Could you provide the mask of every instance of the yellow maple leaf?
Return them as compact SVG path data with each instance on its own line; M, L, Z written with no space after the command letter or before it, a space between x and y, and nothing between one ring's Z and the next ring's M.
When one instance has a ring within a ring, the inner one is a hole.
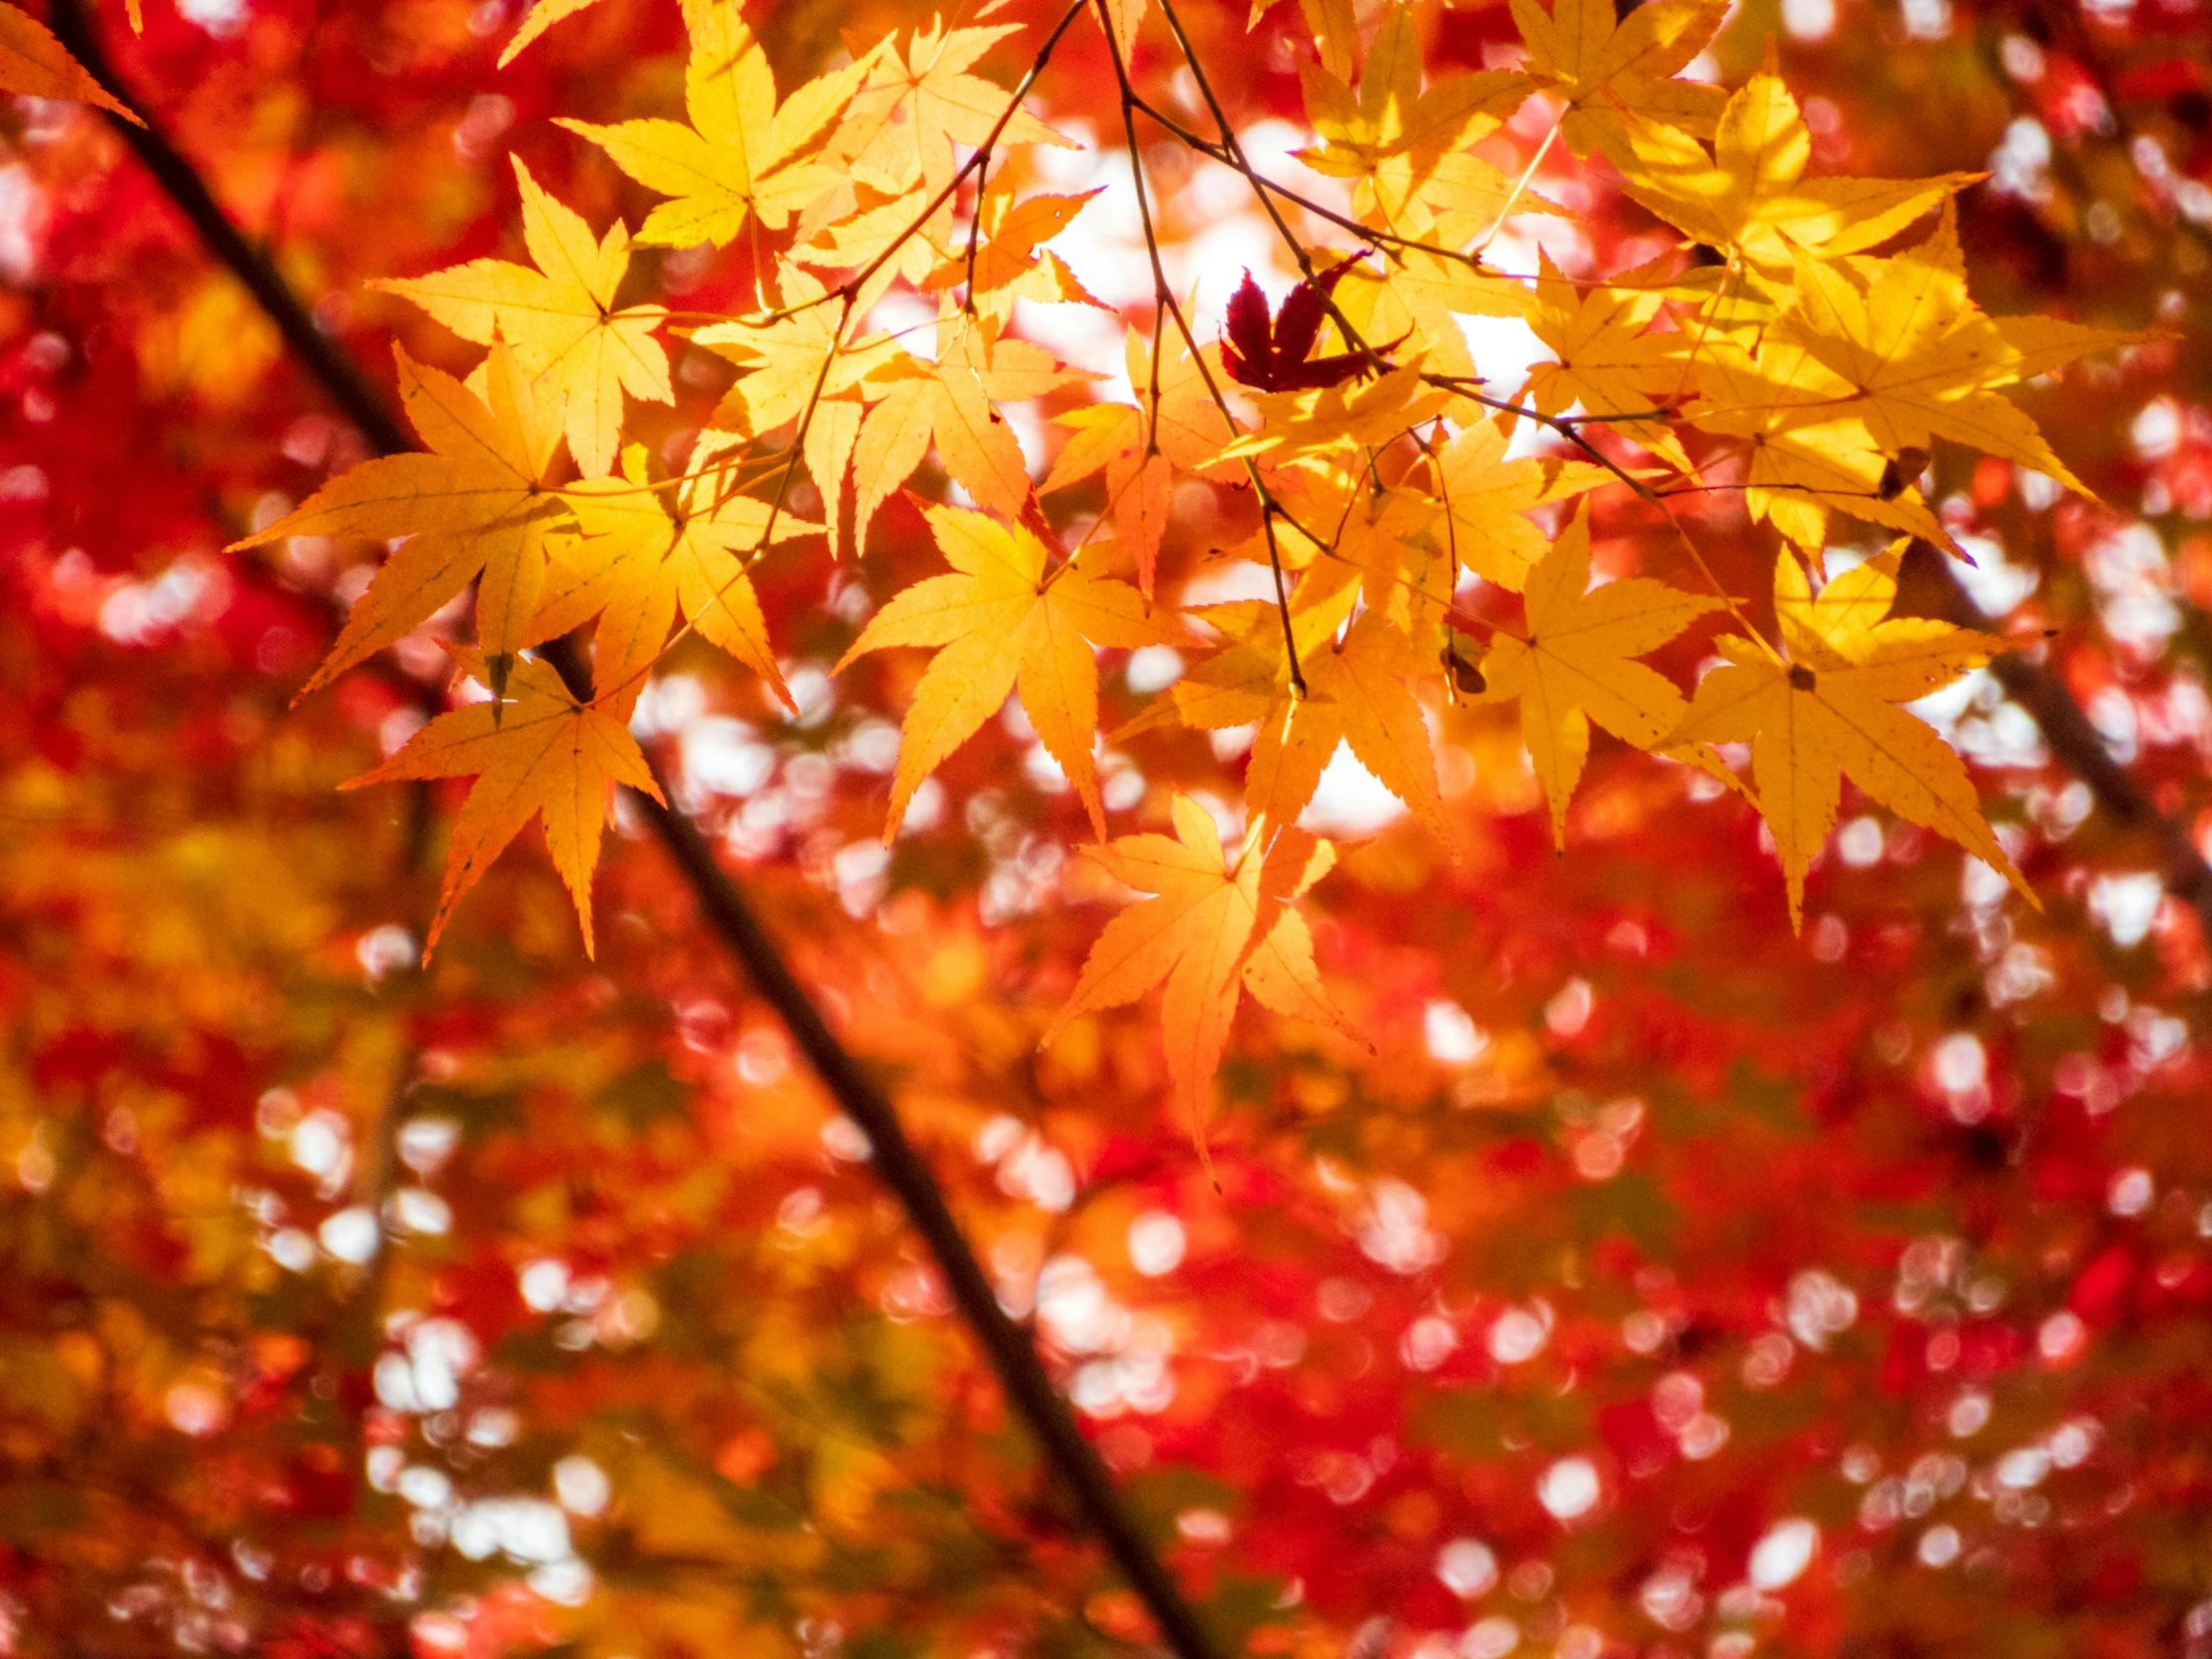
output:
M1457 574L1443 536L1434 534L1444 515L1438 501L1403 480L1380 489L1364 469L1327 475L1304 471L1287 475L1277 495L1298 522L1278 527L1280 558L1287 568L1305 568L1295 604L1315 604L1339 587L1358 582L1366 608L1388 618L1402 634L1415 637L1433 633L1450 601ZM1264 533L1237 549L1258 563L1267 558ZM1332 538L1328 546L1307 545L1304 530L1327 531Z
M1672 744L1750 743L1758 807L1771 829L1786 877L1793 925L1801 927L1804 873L1832 828L1845 775L1898 815L1949 837L2005 875L2032 904L2038 902L1987 825L1960 758L1929 725L1897 705L1930 695L2007 648L1997 637L1923 618L1889 618L1906 539L1834 579L1815 597L1800 562L1785 550L1777 563L1774 604L1790 660L1732 634L1716 642L1725 662L1701 681L1686 717L1667 739Z
M1125 368L1142 404L1104 403L1082 406L1055 418L1072 432L1038 491L1046 495L1104 471L1108 506L1120 540L1133 557L1141 591L1150 597L1169 514L1173 476L1179 469L1202 473L1213 463L1215 477L1242 471L1213 461L1223 439L1235 432L1209 391L1201 364L1175 334L1161 341L1157 430L1150 414L1151 344L1132 327L1125 337Z
M1753 520L1770 520L1797 548L1813 554L1825 546L1830 515L1834 510L1909 535L1919 535L1955 554L1958 546L1927 505L1916 482L1922 467L1896 464L1858 416L1837 414L1854 396L1853 388L1796 345L1769 334L1761 339L1755 355L1731 339L1709 338L1698 374L1702 399L1685 411L1685 418L1704 432L1745 437L1751 444L1744 478L1746 508Z
M1350 81L1356 73L1360 44L1359 21L1354 0L1300 0L1300 7L1325 70L1341 81ZM1248 32L1256 26L1275 0L1254 0L1247 22Z
M1047 751L1074 785L1099 835L1105 829L1092 752L1096 732L1098 675L1094 648L1182 643L1182 636L1148 615L1142 596L1125 582L1092 576L1075 560L1047 572L1046 547L1026 527L1002 525L983 513L932 505L925 511L936 543L955 573L925 579L901 591L876 613L833 672L866 653L897 646L941 647L917 685L906 717L884 834L891 841L917 786L984 723L1017 688L1027 717Z
M856 495L855 540L864 538L875 512L913 471L933 444L946 471L979 504L1008 518L1018 517L1033 494L1021 445L994 403L1035 398L1082 376L1063 368L1045 348L1019 339L1002 338L991 320L962 314L947 298L938 325L938 352L933 362L901 353L868 384L883 393L859 424L852 460Z
M806 272L788 267L784 277L788 308L769 322L735 318L710 324L695 331L692 341L733 361L745 372L714 411L714 425L758 436L801 416L818 389L825 398L850 391L867 373L893 360L896 346L881 333L842 338L839 306L827 302L828 286Z
M622 478L573 485L568 495L583 537L555 560L545 603L530 632L539 639L554 637L598 615L593 665L595 694L626 717L680 610L699 633L762 676L785 706L797 710L778 664L746 565L762 550L772 514L770 503L732 491L721 473L708 469L738 442L728 434L707 434L690 458L695 476L679 485L650 488L642 446L625 449ZM788 510L774 514L776 541L823 532Z
M1475 155L1453 150L1431 160L1415 156L1386 158L1370 178L1357 204L1364 209L1371 194L1380 220L1396 235L1439 249L1460 249L1485 240L1505 215L1562 215L1564 208ZM1469 279L1460 308L1481 314L1510 314L1510 299L1502 293L1515 279L1472 269L1461 260L1449 263ZM1386 259L1380 276L1390 280L1403 269L1401 260Z
M1284 699L1261 724L1247 772L1248 806L1280 823L1291 824L1308 804L1341 740L1348 744L1354 757L1421 820L1457 858L1460 849L1441 803L1430 736L1420 707L1407 682L1433 673L1435 657L1415 648L1402 630L1381 610L1369 609L1338 639L1331 636L1302 654L1301 667L1308 689L1304 698Z
M496 259L481 259L418 278L384 280L371 284L411 299L466 340L484 344L503 337L525 371L548 382L560 399L570 452L585 477L601 477L612 469L624 415L623 392L649 401L674 402L665 348L652 336L667 315L660 304L613 305L631 258L627 229L619 219L596 243L582 218L540 188L519 157L511 158L520 192L525 243L538 270Z
M1266 723L1293 696L1279 610L1273 601L1232 601L1200 607L1189 613L1222 636L1218 647L1186 668L1165 695L1110 736L1114 744L1175 719L1196 730L1221 730ZM1293 611L1292 628L1302 660L1344 624L1356 595L1348 588L1330 593L1323 603ZM1302 798L1287 814L1275 814L1275 822L1289 822L1305 806Z
M502 51L496 66L503 69L523 50L554 24L597 4L599 0L539 0L525 12L519 26Z
M1458 843L1443 810L1428 728L1408 682L1434 674L1435 656L1419 650L1383 612L1370 609L1337 638L1357 592L1349 586L1320 589L1318 599L1293 611L1292 624L1306 690L1300 695L1292 680L1280 614L1273 602L1241 601L1209 606L1196 614L1224 637L1220 648L1191 666L1160 701L1114 734L1116 741L1174 718L1199 731L1258 726L1246 774L1246 810L1254 818L1289 826L1305 811L1340 743L1348 743L1354 758L1398 798L1457 857Z
M1125 56L1132 50L1139 30L1150 9L1151 0L1104 0L1111 22L1112 40Z
M1646 577L1618 580L1591 590L1588 515L1585 503L1527 578L1525 638L1497 634L1482 664L1486 700L1519 701L1524 742L1551 809L1556 844L1564 848L1566 810L1587 758L1590 721L1642 749L1659 749L1681 723L1688 705L1673 683L1636 659L1674 638L1699 616L1724 606L1721 600L1689 594Z
M1125 369L1145 411L1149 413L1156 354L1158 390L1156 446L1178 469L1222 481L1245 476L1242 467L1234 463L1217 463L1214 458L1224 442L1237 434L1212 390L1226 381L1219 340L1203 345L1194 357L1180 331L1170 326L1150 342L1132 327L1125 336Z
M930 209L930 198L917 181L905 192L885 195L863 179L852 180L849 209L843 193L824 200L830 205L803 221L804 234L787 256L791 261L829 271L853 271L874 265L880 268L868 287L856 296L855 311L862 314L887 287L886 276L902 277L919 287L940 265L958 251L964 267L965 237L955 229L952 198L946 197Z
M1243 477L1243 467L1233 462L1216 462L1216 452L1237 432L1214 393L1226 380L1220 340L1206 342L1194 355L1180 331L1170 326L1147 345L1133 328L1125 338L1125 363L1131 383L1149 410L1153 360L1156 354L1159 392L1155 435L1157 446L1178 469L1219 482Z
M1913 486L1934 436L1948 438L2018 462L2083 490L2028 418L1995 389L2139 336L2081 327L2045 318L1990 318L1969 300L1950 212L1924 244L1893 259L1822 263L1800 255L1796 298L1767 328L1754 354L1732 339L1713 338L1700 371L1701 400L1685 413L1699 428L1753 440L1747 505L1809 551L1822 546L1827 508L1834 508L1957 551ZM1918 460L1899 471L1893 464L1914 451Z
M1464 259L1392 246L1390 258L1372 271L1365 264L1346 271L1335 293L1336 302L1366 341L1403 341L1396 354L1403 359L1418 356L1441 373L1475 378L1478 369L1458 318L1463 315L1526 317L1532 299L1521 279L1471 268ZM1491 225L1512 189L1509 183L1500 191L1485 174L1459 201L1473 204L1467 209L1433 207L1435 193L1452 185L1458 177L1457 157L1448 157L1425 185L1402 202L1385 194L1382 208L1395 233L1454 247L1478 237ZM1539 199L1524 191L1520 199L1529 211L1551 211Z
M794 215L841 183L841 175L813 156L873 66L873 55L810 81L780 103L772 67L733 0L684 0L691 45L686 76L686 106L691 125L655 118L604 126L563 118L558 123L599 145L630 178L671 200L655 208L638 233L639 242L674 247L729 243L753 219L772 231L782 231Z
M1734 253L1753 274L1787 284L1798 250L1829 260L1868 249L1895 234L1983 175L1962 173L1906 181L1803 177L1811 158L1811 140L1797 105L1781 78L1770 69L1755 76L1729 99L1717 127L1713 155L1666 128L1641 127L1633 131L1637 154L1622 166L1628 194L1697 240Z
M1410 165L1397 171L1405 181L1422 176L1447 153L1459 151L1495 130L1519 106L1530 90L1529 78L1507 70L1449 75L1424 92L1421 86L1423 55L1412 6L1400 3L1389 6L1369 48L1356 93L1324 63L1301 63L1300 71L1308 117L1323 146L1298 153L1299 159L1319 172L1343 178L1373 178L1393 159L1405 158Z
M1846 394L1831 416L1861 419L1879 447L1892 456L1940 436L2049 474L2082 494L2089 493L2050 448L2031 419L1993 389L2055 368L2083 354L2140 339L2141 335L2082 327L2043 317L1992 319L1968 298L1953 215L1948 213L1927 242L1897 258L1824 265L1799 256L1799 300L1774 325L1778 346L1801 346L1806 356L1831 372Z
M1622 166L1631 153L1622 112L1664 128L1704 138L1713 133L1727 97L1719 87L1673 78L1710 43L1727 13L1727 0L1650 0L1620 19L1611 0L1557 0L1549 12L1536 0L1511 0L1512 15L1530 55L1530 78L1568 100L1559 134L1578 158L1598 149Z
M856 393L819 399L804 435L803 457L823 502L826 534L831 558L841 558L844 539L844 488L865 411L863 399Z
M1144 832L1083 850L1111 876L1139 892L1156 894L1111 919L1090 950L1073 993L1041 1038L1047 1046L1070 1021L1082 1015L1135 1000L1165 979L1163 1006L1168 1067L1175 1097L1189 1118L1203 1156L1206 1089L1220 1062L1242 988L1276 1012L1333 1028L1372 1051L1373 1044L1332 1005L1318 975L1311 932L1292 902L1328 872L1336 859L1333 845L1306 832L1253 820L1235 863L1229 861L1213 819L1202 805L1179 794L1170 807L1176 837Z
M938 292L964 284L969 288L967 305L1002 320L1011 313L1011 300L1018 297L1045 302L1069 300L1113 310L1089 292L1061 260L1041 246L1066 229L1100 189L1073 195L1042 194L1015 202L1009 194L999 191L987 197L979 220L977 248L971 262L964 247L957 247L917 284L924 292Z
M477 579L477 643L491 659L494 689L512 652L525 643L544 591L549 537L574 525L566 504L544 481L560 436L551 411L501 340L485 364L489 401L442 371L417 363L395 345L402 405L430 452L371 458L325 484L298 508L229 549L237 551L288 536L407 537L380 568L302 695L407 633Z
M1524 515L1529 509L1571 497L1610 480L1611 473L1589 462L1546 457L1507 458L1510 428L1486 417L1465 426L1440 450L1435 468L1435 492L1445 514L1438 534L1464 568L1509 590L1520 591L1532 566L1544 556L1549 544L1542 531Z
M1038 492L1045 495L1104 471L1108 512L1112 515L1120 542L1132 553L1142 593L1152 595L1160 546L1165 533L1173 466L1167 455L1147 442L1148 422L1142 409L1118 402L1082 406L1055 418L1072 432Z
M1433 417L1450 401L1448 393L1423 389L1421 364L1416 358L1376 377L1354 383L1288 392L1245 391L1262 416L1259 427L1222 447L1212 459L1218 461L1265 457L1272 466L1323 461L1334 452L1386 444Z
M87 72L45 26L16 5L0 6L0 90L45 99L93 104L142 127L146 123Z
M1685 388L1690 338L1679 332L1650 330L1669 294L1661 259L1594 283L1579 285L1565 278L1539 249L1538 303L1527 318L1530 329L1557 359L1531 366L1528 392L1538 413L1556 416L1579 404L1587 415L1614 416L1641 413L1672 402ZM1610 421L1611 430L1640 444L1684 472L1693 471L1688 456L1664 421Z
M1335 468L1307 467L1274 473L1269 486L1279 509L1274 515L1272 539L1265 523L1215 555L1267 566L1275 562L1299 577L1290 602L1295 612L1323 609L1340 591L1356 589L1367 608L1381 613L1411 640L1440 644L1439 630L1459 574L1444 525L1444 506L1407 472L1385 483L1362 463ZM1398 472L1394 460L1384 470Z
M576 905L587 955L594 953L591 886L611 792L620 782L662 801L649 767L622 717L603 704L576 701L549 664L524 658L507 677L507 698L457 709L434 718L385 764L341 786L347 790L390 781L472 776L478 778L452 828L440 898L426 937L425 958L434 949L458 901L533 817L541 817L549 852ZM472 678L488 682L489 672L479 654L467 652L460 659Z
M903 53L887 40L878 49L831 148L835 155L848 158L852 174L891 194L902 194L918 183L926 196L944 189L955 173L954 145L979 147L988 140L1008 107L1008 91L968 71L997 42L1020 31L1017 25L947 29L936 18L910 35ZM1004 149L1036 144L1076 147L1023 109L1008 119L996 142Z

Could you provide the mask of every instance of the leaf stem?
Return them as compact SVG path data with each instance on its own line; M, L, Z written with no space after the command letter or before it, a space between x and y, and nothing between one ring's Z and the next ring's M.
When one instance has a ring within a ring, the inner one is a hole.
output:
M1542 141L1524 168L1489 229L1477 244L1473 252L1478 259L1501 231L1518 200L1525 191L1533 176L1549 152L1562 127L1567 110L1563 105Z

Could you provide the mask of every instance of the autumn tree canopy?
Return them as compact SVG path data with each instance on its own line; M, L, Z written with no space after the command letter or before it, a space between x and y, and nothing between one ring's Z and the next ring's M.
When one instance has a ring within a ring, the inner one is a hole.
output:
M2212 286L2212 33L2192 0L997 0L936 12L892 0L158 0L0 7L0 1653L451 1659L1175 1653L1178 1659L2212 1653L2212 1140L2201 1121L2212 899L2212 398L2199 331Z

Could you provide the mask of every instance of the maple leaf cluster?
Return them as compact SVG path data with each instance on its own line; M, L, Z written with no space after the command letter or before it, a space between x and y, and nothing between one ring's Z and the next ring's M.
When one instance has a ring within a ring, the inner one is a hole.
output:
M515 163L529 266L487 259L386 285L489 353L464 383L401 359L402 397L428 453L367 461L238 546L305 535L399 538L309 689L404 635L475 583L476 678L498 702L433 724L376 777L478 775L433 926L535 812L590 934L593 793L650 779L626 724L673 639L700 634L788 696L751 573L785 541L863 551L885 504L930 456L975 505L926 513L950 573L893 595L846 654L935 649L913 693L883 829L890 840L920 784L1014 694L1104 840L1110 827L1097 784L1098 650L1176 645L1197 661L1135 727L1256 728L1244 782L1247 853L1210 878L1232 892L1298 823L1340 743L1448 843L1429 715L1439 695L1512 700L1562 847L1592 726L1747 794L1772 827L1794 916L1848 777L1894 813L1953 839L2026 888L1986 825L1958 756L1900 705L1934 693L2006 648L2000 638L1888 615L1907 539L1963 555L1917 482L1938 437L2079 485L2001 389L2129 337L2040 317L1990 318L1968 298L1949 203L1969 175L1901 182L1807 177L1812 144L1798 105L1771 64L1733 94L1677 76L1720 26L1718 0L1654 0L1617 25L1608 0L1514 1L1526 67L1425 77L1416 14L1393 3L1368 28L1324 5L1302 74L1317 172L1351 183L1350 249L1288 248L1305 275L1274 315L1248 272L1213 342L1159 275L1151 333L1127 331L1131 400L1079 405L1042 485L1004 408L1079 386L1086 375L1015 332L1016 303L1100 305L1052 248L1088 198L1016 194L991 159L1070 142L971 68L1010 26L928 27L782 95L762 47L729 0L689 0L684 118L566 124L662 201L636 236L642 246L766 244L753 311L679 323L659 305L618 303L634 240L619 220L599 236ZM1488 256L1508 217L1551 207L1473 153L1531 98L1553 107L1544 145L1604 159L1681 245L1619 273L1504 272ZM1198 1099L1258 925L1252 895L1227 910L1195 898L1132 911L1075 996L1166 978L1181 1090ZM1233 481L1257 503L1259 524L1224 556L1264 567L1271 600L1185 604L1158 579L1180 479ZM1725 487L1776 529L1771 633L1715 581L1675 502ZM631 405L673 398L665 336L675 332L741 371L709 427L670 469L624 437ZM1671 572L1590 588L1592 511L1663 523ZM1518 317L1547 351L1517 402L1492 390L1458 323L1462 316ZM1724 612L1734 626L1693 698L1644 659ZM591 624L591 692L515 666L519 653ZM1103 515L1070 547L1040 502L1104 475ZM870 320L900 285L932 310L933 354ZM1326 1008L1308 951L1261 981L1312 1011ZM1903 538L1877 558L1832 543L1840 519ZM1100 852L1112 870L1158 867L1139 839ZM1134 31L1141 6L1100 13L1100 27ZM802 470L823 520L797 509Z

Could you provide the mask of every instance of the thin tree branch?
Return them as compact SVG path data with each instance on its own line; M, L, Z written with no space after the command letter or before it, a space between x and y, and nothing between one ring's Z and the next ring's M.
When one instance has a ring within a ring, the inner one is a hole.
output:
M1135 94L1131 101L1134 108L1189 148L1243 175L1254 189L1271 193L1382 251L1395 263L1402 264L1399 253L1422 253L1463 264L1482 275L1501 276L1467 253L1366 226L1258 173L1247 164L1241 165L1226 147L1203 137Z
M1167 280L1149 201L1148 189L1134 123L1137 100L1122 43L1117 42L1105 0L1097 0L1096 12L1119 88L1121 113L1146 250L1154 281L1156 308L1164 306L1175 324L1212 398L1233 434L1238 428L1226 400L1204 360L1202 350ZM1297 524L1272 493L1254 457L1246 456L1243 463L1260 505L1293 698L1303 701L1308 693L1296 641L1275 528L1276 517ZM1159 352L1162 346L1156 328L1154 343L1154 389L1148 429L1151 442L1157 439ZM1286 227L1283 232L1311 276L1311 262ZM1259 200L1273 213L1263 191Z
M1005 1314L930 1170L904 1132L893 1105L830 1028L707 840L689 818L633 791L631 798L691 887L706 920L783 1021L837 1107L869 1138L873 1167L892 1191L938 1264L955 1305L975 1336L1014 1408L1026 1421L1087 1524L1151 1614L1167 1646L1181 1659L1216 1659L1212 1640L1123 1505L1102 1460L1082 1433L1024 1332ZM319 384L381 453L416 448L383 398L344 349L322 333L271 262L229 220L193 167L151 124L142 131L111 117L166 193L195 226L212 254L240 277ZM75 0L56 0L54 30L88 71L126 103L133 103L105 59ZM589 673L577 652L558 641L545 654L579 698L588 698Z

